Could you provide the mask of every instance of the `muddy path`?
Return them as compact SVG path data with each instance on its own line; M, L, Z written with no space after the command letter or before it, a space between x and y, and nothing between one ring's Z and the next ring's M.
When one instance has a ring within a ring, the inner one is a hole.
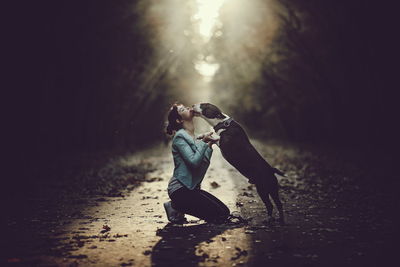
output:
M287 177L279 177L287 221L283 227L277 224L264 225L265 209L254 189L243 177L224 160L216 148L202 187L222 200L234 212L249 220L247 224L225 224L221 225L207 224L193 217L188 216L190 223L183 226L169 225L162 204L168 200L166 188L173 169L172 158L168 146L161 144L122 158L92 175L91 179L104 180L97 188L89 190L82 177L77 180L77 194L65 193L42 195L40 199L30 200L29 211L17 218L12 216L6 218L7 227L6 240L10 245L4 250L3 263L12 266L267 266L338 266L374 266L392 261L396 230L394 217L389 212L396 204L397 198L385 187L377 187L374 178L376 174L372 168L361 164L354 158L339 159L336 154L321 153L308 148L282 144L253 141L258 150L274 165L286 172Z

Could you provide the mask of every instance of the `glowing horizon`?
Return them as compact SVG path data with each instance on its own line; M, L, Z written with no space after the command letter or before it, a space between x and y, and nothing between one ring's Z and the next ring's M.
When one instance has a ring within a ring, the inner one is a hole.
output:
M219 11L221 7L225 0L196 0L198 9L196 14L192 18L193 20L198 22L200 36L201 35L207 43L212 36L218 21Z

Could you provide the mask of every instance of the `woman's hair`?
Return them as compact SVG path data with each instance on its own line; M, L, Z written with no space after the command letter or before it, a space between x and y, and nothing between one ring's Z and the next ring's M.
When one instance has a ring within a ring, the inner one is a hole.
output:
M182 120L182 119L181 115L179 115L177 106L181 104L178 103L174 103L171 107L168 114L168 120L166 123L166 127L165 131L168 135L172 135L174 132L182 128L182 123L179 123L175 120Z

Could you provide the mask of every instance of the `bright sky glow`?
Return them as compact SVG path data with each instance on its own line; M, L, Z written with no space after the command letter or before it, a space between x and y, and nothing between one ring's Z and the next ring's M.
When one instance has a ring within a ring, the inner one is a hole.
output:
M198 25L200 35L206 43L208 42L214 33L216 24L218 23L219 11L221 7L225 0L196 0L197 6L197 11L192 18L194 22ZM204 81L208 82L212 80L213 77L217 71L219 69L220 65L211 61L202 59L194 62L194 66L196 70L199 74L203 76Z
M211 37L214 31L214 27L218 21L219 11L221 7L225 0L196 0L198 8L198 12L193 16L194 20L198 21L200 35L204 37L205 41L208 41Z
M200 60L200 61L195 62L195 68L198 72L199 74L203 76L205 81L210 81L213 76L214 76L216 72L219 68L219 64L215 63L208 63L208 62L204 60Z

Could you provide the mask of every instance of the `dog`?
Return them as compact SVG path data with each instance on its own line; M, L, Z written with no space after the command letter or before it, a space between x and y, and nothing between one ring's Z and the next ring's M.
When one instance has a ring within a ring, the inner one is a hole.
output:
M215 142L219 147L224 158L244 176L249 179L249 182L255 185L257 192L265 205L267 210L267 222L271 222L274 220L273 215L273 206L269 197L270 196L274 202L279 212L279 222L284 225L284 215L283 208L278 191L279 187L276 175L285 176L283 172L271 166L259 153L250 142L248 137L242 126L229 116L221 112L219 108L212 104L208 103L200 103L192 106L193 113L195 117L200 117L207 121L214 129L217 136L212 136ZM200 138L211 133L207 133L198 137Z

